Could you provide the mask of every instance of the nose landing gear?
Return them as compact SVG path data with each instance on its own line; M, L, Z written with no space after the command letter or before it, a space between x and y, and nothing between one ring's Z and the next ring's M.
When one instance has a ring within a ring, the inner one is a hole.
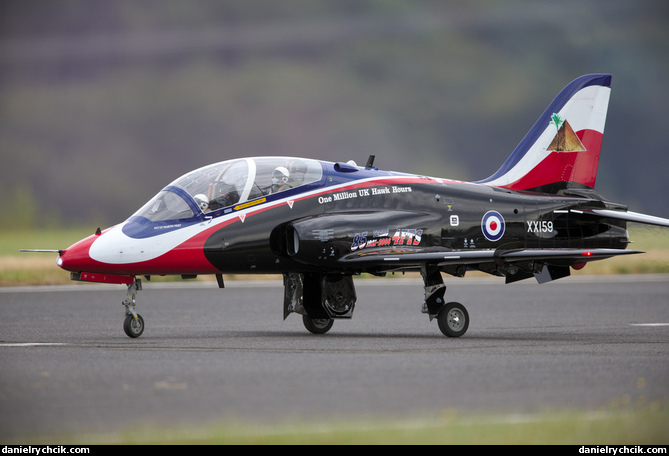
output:
M144 332L144 320L135 310L137 292L142 290L141 279L135 277L133 281L128 287L126 297L122 303L125 307L125 315L126 315L123 326L126 335L132 338L137 338Z

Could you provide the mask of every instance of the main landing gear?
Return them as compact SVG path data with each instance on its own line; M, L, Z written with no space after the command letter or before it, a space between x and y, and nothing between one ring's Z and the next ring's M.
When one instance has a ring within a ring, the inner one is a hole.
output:
M144 321L141 315L135 312L136 296L137 292L142 289L141 283L141 279L135 277L133 281L128 287L126 297L122 303L125 307L125 318L123 326L125 332L130 338L137 338L144 332Z
M335 319L351 319L356 300L354 284L351 276L334 274L327 275L290 273L284 275L284 320L292 312L301 314L304 326L310 332L314 334L325 334L332 328Z
M469 316L465 307L461 304L457 302L444 303L444 296L446 289L440 270L436 266L424 265L421 268L421 274L423 278L425 287L425 300L422 311L428 314L431 320L436 318L439 328L444 335L448 337L459 337L465 334L469 325Z
M292 312L301 314L305 329L314 334L326 334L332 327L335 319L351 318L356 299L356 295L351 275L328 275L291 273L284 275L284 320ZM445 303L443 298L446 290L439 267L424 265L421 270L425 286L425 299L422 311L430 316L430 321L436 318L440 330L446 337L459 337L465 334L469 325L469 314L462 304L455 302Z

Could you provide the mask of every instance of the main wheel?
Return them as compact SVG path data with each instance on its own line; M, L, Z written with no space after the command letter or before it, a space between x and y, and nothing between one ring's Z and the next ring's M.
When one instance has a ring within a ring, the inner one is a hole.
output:
M124 321L124 330L127 335L132 338L136 338L140 336L143 332L144 328L144 321L142 317L138 314L136 319L131 315L127 315Z
M450 337L460 337L467 331L469 323L469 316L467 310L462 304L455 302L451 302L444 305L439 312L437 319L439 328L444 335Z
M312 318L307 315L303 315L303 323L306 329L310 332L314 334L324 334L328 332L333 326L334 320L329 318L317 319Z

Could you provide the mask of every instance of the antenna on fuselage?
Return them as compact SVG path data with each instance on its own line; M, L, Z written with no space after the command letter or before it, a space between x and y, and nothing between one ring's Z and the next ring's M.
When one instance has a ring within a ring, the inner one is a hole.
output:
M365 167L365 169L369 169L373 168L373 164L375 159L375 155L370 155L368 159L367 163Z

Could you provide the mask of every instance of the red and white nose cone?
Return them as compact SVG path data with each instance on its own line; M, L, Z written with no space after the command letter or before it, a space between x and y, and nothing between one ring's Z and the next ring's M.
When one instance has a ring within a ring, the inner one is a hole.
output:
M108 274L117 274L126 276L153 275L210 274L219 272L207 259L204 254L204 243L212 231L220 228L213 226L203 231L200 223L184 228L143 238L136 238L125 235L122 224L108 229L103 232L90 236L76 243L64 251L56 263L67 271L78 273L82 272Z
M63 252L57 261L57 265L63 269L72 272L79 272L89 270L93 267L96 262L90 257L89 253L90 247L97 237L96 235L92 235L74 244Z

